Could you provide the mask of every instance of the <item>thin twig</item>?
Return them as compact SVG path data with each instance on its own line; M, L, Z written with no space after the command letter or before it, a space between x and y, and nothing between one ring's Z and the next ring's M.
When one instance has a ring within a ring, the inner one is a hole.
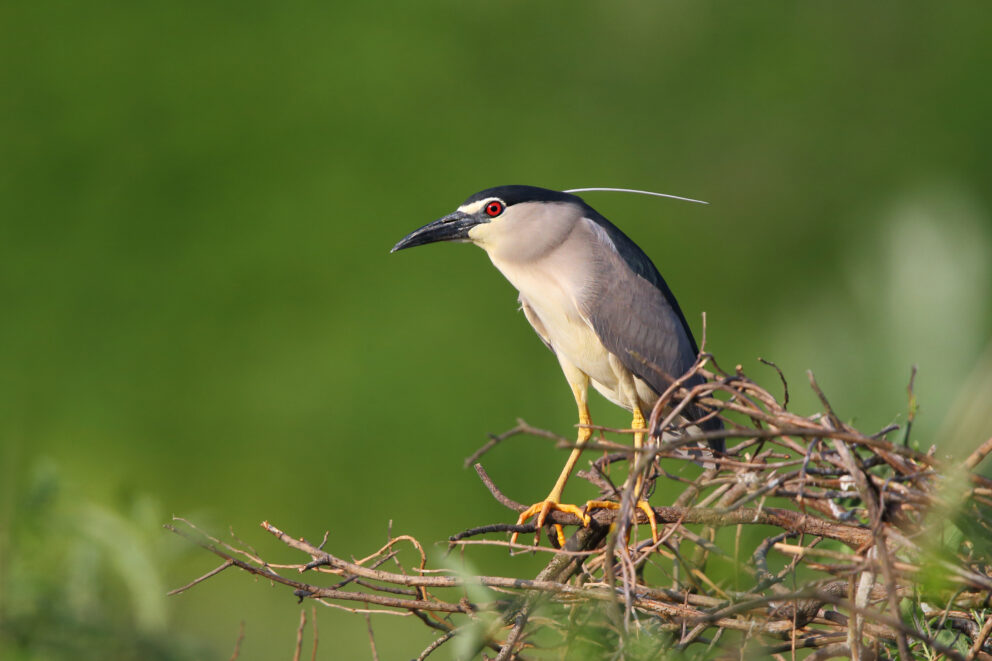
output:
M975 638L972 646L966 658L970 661L975 658L982 649L992 630L992 614L986 618L986 619L979 633Z
M221 565L183 586L166 592L167 596L173 596L181 593L208 579L233 565L233 562L226 560Z
M306 622L306 613L305 609L301 609L300 614L300 622L297 630L296 645L294 650L293 661L300 661L302 650L303 638L303 634Z
M964 461L964 467L969 470L974 469L988 454L992 453L992 437L990 437Z
M456 634L453 632L448 632L436 639L422 651L415 661L422 661L428 657L432 652L451 639Z
M240 654L242 642L244 640L245 632L245 622L243 619L239 625L239 631L237 639L236 638L234 649L229 661L236 661Z
M917 374L917 365L913 364L911 368L910 378L907 386L908 406L907 421L904 434L903 445L908 447L909 443L911 430L918 410L918 405L916 396L914 389L915 378Z
M365 617L372 656L373 661L379 661L370 615L366 612Z
M789 401L788 383L781 369L773 362L760 357L757 359L762 363L775 369L783 385L783 395L782 408L787 410Z
M508 508L520 512L526 510L527 506L516 502L504 495L495 485L481 464L476 463L474 467L478 475L484 484L496 500Z
M317 656L319 636L318 635L318 630L316 606L312 606L311 618L313 633L313 641L311 661L316 661ZM326 542L326 533L324 541ZM323 543L321 545L322 548Z

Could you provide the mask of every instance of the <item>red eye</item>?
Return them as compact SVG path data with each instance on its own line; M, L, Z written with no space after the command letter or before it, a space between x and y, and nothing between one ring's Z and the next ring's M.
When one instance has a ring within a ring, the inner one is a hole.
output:
M491 217L495 217L501 214L505 208L503 203L499 201L495 200L490 202L486 205L485 210L486 214Z

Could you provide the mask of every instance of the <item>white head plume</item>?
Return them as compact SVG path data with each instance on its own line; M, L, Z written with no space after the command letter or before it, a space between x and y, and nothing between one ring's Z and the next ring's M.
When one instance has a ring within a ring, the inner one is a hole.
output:
M668 194L634 189L605 187L589 187L587 188L578 188L562 191L566 193L595 192L621 192L668 198L701 204L709 204L706 201Z

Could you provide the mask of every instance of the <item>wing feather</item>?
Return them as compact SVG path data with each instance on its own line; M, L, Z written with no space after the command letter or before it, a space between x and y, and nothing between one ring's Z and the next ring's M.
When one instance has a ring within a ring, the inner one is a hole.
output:
M599 240L609 241L615 250L596 251L595 278L583 298L583 314L606 348L618 358L622 365L659 394L693 366L698 352L695 342L674 297L650 259L615 227L609 226L626 239L623 256L617 249L612 237L598 221L588 220L594 231L600 233ZM702 423L703 429L719 429L723 425L715 418ZM692 407L687 411L689 419L696 420L705 414L697 407ZM685 384L690 387L702 382L702 377L696 375ZM710 446L721 450L724 443L713 441ZM632 258L637 261L637 269L630 264Z

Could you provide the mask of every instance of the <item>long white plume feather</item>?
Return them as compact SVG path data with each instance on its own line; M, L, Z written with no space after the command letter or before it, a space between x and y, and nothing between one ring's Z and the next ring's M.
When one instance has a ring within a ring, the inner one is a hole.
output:
M696 199L662 193L633 189L605 187L590 187L588 188L578 188L562 191L566 193L595 192L618 192L629 193L668 198L701 204L708 204L708 202Z

